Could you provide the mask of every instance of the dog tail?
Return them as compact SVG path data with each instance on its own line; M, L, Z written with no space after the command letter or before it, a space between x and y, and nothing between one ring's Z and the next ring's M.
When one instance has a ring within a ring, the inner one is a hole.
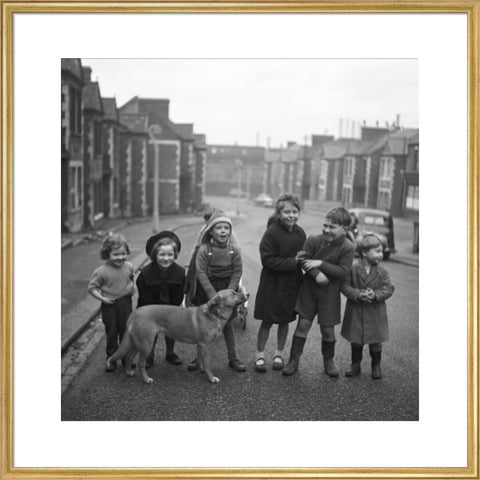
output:
M133 347L133 343L132 338L130 334L127 329L124 335L121 343L119 347L107 360L108 364L117 360L125 357L131 349Z

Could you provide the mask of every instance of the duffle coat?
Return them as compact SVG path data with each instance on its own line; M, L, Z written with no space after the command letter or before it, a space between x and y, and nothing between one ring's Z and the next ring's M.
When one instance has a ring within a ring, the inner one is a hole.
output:
M262 238L259 247L262 265L260 280L255 302L254 317L265 322L278 324L287 323L295 320L296 314L294 310L298 290L302 276L301 268L294 257L301 250L306 238L304 230L296 224L291 231L276 220L269 225Z
M382 265L372 266L368 275L365 267L364 260L354 262L351 273L347 280L341 283L341 291L347 298L341 333L349 342L364 345L364 344L381 343L387 341L389 337L387 310L385 300L392 296L394 289L387 271ZM371 287L375 294L375 300L371 303L363 303L358 300L360 291Z

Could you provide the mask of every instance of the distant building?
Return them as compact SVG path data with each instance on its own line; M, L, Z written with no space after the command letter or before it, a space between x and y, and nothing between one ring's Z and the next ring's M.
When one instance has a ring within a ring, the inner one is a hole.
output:
M91 67L83 67L83 77L85 81L85 85L83 89L83 113L84 117L83 142L84 174L83 184L84 188L84 227L92 227L100 220L104 217L104 206L103 181L104 183L103 160L104 147L103 138L103 123L104 111L98 83L91 81Z
M83 130L82 95L82 90L85 84L83 76L82 65L80 59L61 58L61 65L61 221L62 231L78 232L83 228L84 178L82 135Z
M144 216L148 214L147 193L147 145L149 137L148 134L148 114L134 114L120 113L120 119L121 123L124 127L120 134L120 207L123 217L140 216Z
M208 195L236 195L237 193L239 178L240 180L240 192L243 196L247 195L251 197L255 196L263 191L264 187L264 169L265 151L264 147L231 145L226 145L210 144L207 148L206 179L205 190Z
M115 98L102 98L102 102L104 111L103 124L103 138L104 142L103 149L104 153L103 160L103 212L106 218L116 218L121 215L120 206L120 132L123 128L120 122Z

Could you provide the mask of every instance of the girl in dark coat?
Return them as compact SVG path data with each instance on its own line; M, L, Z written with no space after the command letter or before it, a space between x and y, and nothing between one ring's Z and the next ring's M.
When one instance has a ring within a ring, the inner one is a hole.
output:
M394 289L387 271L380 263L383 257L383 250L386 245L386 239L382 236L373 232L364 234L358 242L357 247L361 257L360 261L354 263L350 274L347 279L340 284L341 292L348 298L341 331L341 335L351 343L352 361L351 368L344 374L349 377L356 376L361 373L360 367L364 344L368 344L371 357L372 379L380 379L382 375L380 366L381 360L382 343L388 340L388 324L385 300L392 296Z
M163 231L149 238L146 244L146 252L152 262L142 269L137 279L138 299L137 308L146 305L181 305L183 301L185 280L185 269L179 265L175 261L181 248L181 243L177 236L172 231ZM170 364L179 365L183 362L174 351L175 340L165 335L166 345L166 359ZM157 338L155 338L152 350L146 361L147 369L153 364L155 346Z
M256 371L263 372L267 370L264 353L270 330L273 324L278 324L277 337L277 347L273 360L273 369L280 371L283 367L283 351L288 333L288 324L296 318L295 305L298 290L302 276L300 264L301 250L305 242L306 236L302 228L297 225L300 211L300 205L297 197L285 193L277 200L274 215L270 220L259 246L262 265L262 270L255 304L254 317L262 321L258 334L255 367Z

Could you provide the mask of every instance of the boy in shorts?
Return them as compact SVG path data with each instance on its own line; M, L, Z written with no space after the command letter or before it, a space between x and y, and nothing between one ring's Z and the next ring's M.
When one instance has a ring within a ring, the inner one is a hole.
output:
M335 207L328 211L324 219L322 234L311 236L305 241L302 267L306 273L303 278L298 295L295 309L300 316L293 336L289 362L283 370L283 375L292 375L297 371L300 359L308 333L314 320L317 315L322 337L322 352L325 371L331 378L340 375L333 360L335 351L335 335L334 326L341 322L341 306L340 283L347 278L350 272L354 256L354 245L347 237L348 228L351 222L351 217L348 211L342 207Z

